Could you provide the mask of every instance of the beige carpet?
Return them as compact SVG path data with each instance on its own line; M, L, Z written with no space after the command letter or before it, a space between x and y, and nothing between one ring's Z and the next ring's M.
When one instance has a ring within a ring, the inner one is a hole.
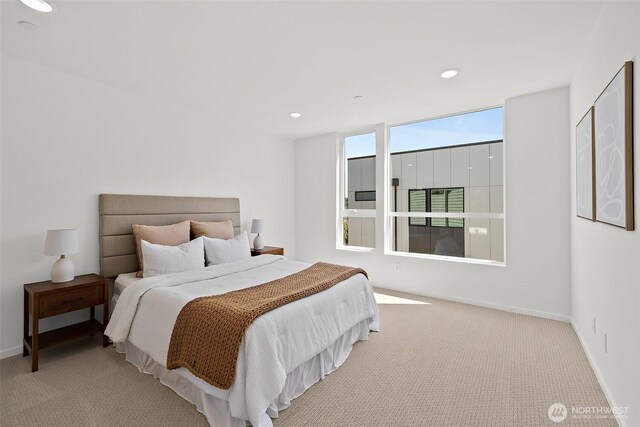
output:
M570 416L561 424L552 423L546 414L551 403L560 402L567 406L607 406L606 401L570 324L455 303L379 290L390 296L380 305L382 330L371 334L369 341L356 344L351 355L343 366L307 391L274 421L275 426L558 426L616 426L613 419L577 419ZM29 358L17 356L0 361L0 426L207 426L206 419L190 404L149 376L140 373L112 348L102 349L98 336L42 351L40 358L40 371L31 374Z

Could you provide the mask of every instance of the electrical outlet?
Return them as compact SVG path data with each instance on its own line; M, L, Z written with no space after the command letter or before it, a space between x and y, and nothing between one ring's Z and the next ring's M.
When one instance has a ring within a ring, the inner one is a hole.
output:
M398 262L394 262L394 271L396 272L400 272L400 263Z
M597 330L596 325L596 318L594 315L593 320L593 332L595 335Z
M607 354L608 352L608 336L606 332L604 332L604 353Z

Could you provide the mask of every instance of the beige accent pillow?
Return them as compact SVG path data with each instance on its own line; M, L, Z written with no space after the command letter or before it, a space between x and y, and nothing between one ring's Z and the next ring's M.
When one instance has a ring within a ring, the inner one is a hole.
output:
M200 222L191 220L191 231L194 238L205 236L211 238L226 239L230 239L234 238L234 232L232 220L219 221L215 222Z
M137 277L142 277L143 261L143 256L141 246L141 241L144 240L150 243L171 246L176 246L190 241L190 221L186 220L179 223L165 226L150 226L146 225L132 224L132 229L136 242L136 249L139 269Z

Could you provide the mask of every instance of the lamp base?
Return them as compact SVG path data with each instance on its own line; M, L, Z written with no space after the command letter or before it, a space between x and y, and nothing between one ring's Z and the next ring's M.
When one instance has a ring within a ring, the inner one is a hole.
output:
M254 240L253 244L253 248L256 249L263 249L264 247L264 245L262 237L258 233Z
M53 264L51 272L51 279L52 283L61 283L70 281L74 279L75 275L75 267L72 261L66 259L63 254L60 259L59 259Z

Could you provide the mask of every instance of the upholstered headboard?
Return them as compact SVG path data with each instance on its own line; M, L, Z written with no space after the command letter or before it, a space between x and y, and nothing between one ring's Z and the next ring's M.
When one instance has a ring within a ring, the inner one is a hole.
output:
M131 224L156 225L167 225L190 219L197 221L211 221L232 220L235 233L238 234L240 229L240 207L238 198L180 197L166 196L134 195L100 194L99 199L99 226L100 260L101 274L105 277L114 277L119 274L137 271L138 267L134 237L132 233Z

